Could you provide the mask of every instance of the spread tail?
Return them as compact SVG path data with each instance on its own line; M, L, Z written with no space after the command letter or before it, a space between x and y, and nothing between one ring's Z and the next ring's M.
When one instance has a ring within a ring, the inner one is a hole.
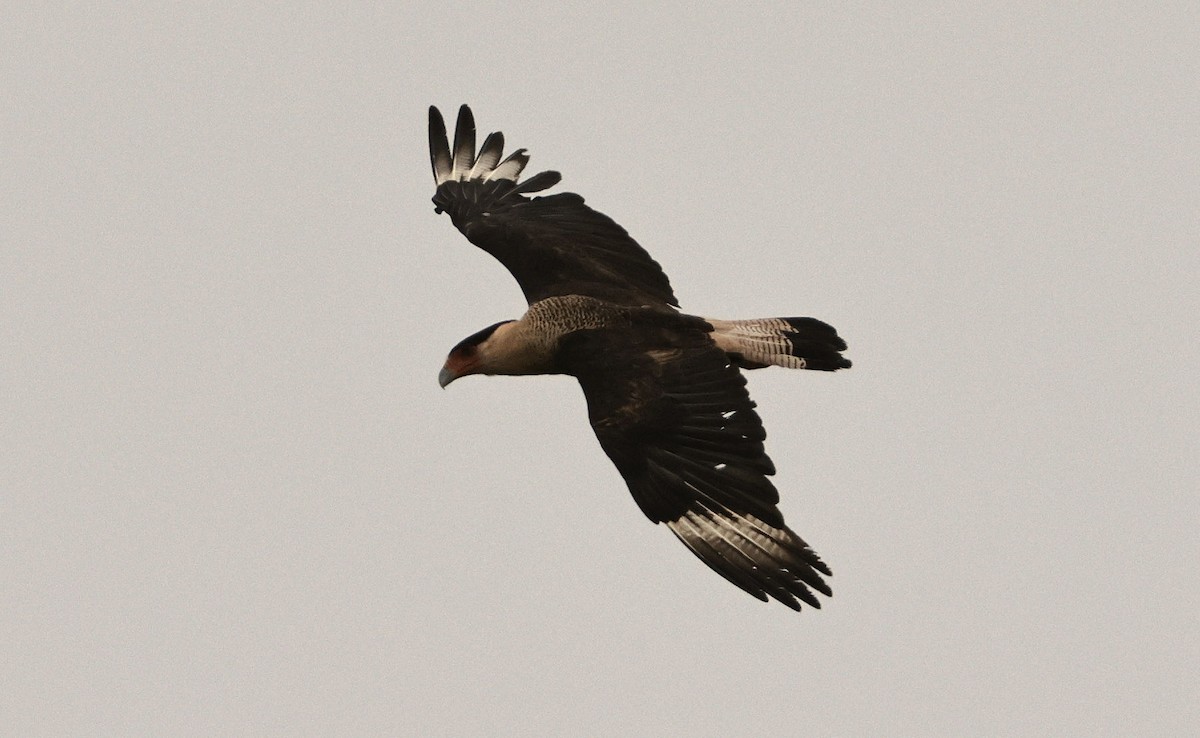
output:
M852 362L839 353L848 347L833 327L817 319L806 317L787 317L728 321L706 319L713 327L713 338L739 367L747 369L760 368L771 365L793 368L828 371L849 368Z

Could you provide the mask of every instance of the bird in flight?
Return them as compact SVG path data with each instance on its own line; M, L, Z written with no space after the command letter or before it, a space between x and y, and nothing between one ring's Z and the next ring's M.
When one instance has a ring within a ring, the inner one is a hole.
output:
M460 341L450 352L438 377L442 388L466 375L566 374L577 378L586 399L590 423L601 446L621 474L640 509L654 523L664 523L689 550L720 575L762 601L773 598L798 611L802 602L819 609L816 591L830 597L829 568L783 521L778 493L769 478L776 471L762 444L766 435L740 370L769 366L832 371L852 366L840 353L847 347L832 326L810 317L720 320L683 314L663 269L623 228L572 192L530 197L559 183L562 175L550 170L519 180L530 157L521 148L503 159L504 135L491 132L476 152L476 127L469 107L461 106L451 147L442 115L435 106L429 109L430 156L437 189L432 202L470 242L492 255L511 272L529 302L524 316L489 326Z

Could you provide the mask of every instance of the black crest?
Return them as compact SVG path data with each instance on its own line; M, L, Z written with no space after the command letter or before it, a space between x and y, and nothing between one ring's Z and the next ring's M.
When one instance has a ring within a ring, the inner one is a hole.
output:
M507 323L516 322L512 320L504 320L496 323L478 331L465 338L453 347L451 354L472 349L485 341L495 332L498 327Z

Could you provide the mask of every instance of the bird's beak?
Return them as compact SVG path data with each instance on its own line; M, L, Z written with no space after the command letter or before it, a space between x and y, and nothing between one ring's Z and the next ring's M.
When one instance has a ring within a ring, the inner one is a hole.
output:
M438 377L439 384L443 389L452 382L462 377L477 373L479 366L479 360L477 356L458 351L452 351L445 361Z

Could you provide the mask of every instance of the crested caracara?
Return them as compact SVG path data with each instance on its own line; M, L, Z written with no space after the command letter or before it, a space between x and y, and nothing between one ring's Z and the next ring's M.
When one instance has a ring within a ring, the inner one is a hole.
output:
M502 375L567 374L578 379L586 399L590 424L642 511L655 523L663 523L703 562L734 584L763 601L773 598L798 611L801 601L820 608L815 592L830 595L828 566L786 524L777 506L779 495L769 478L776 470L764 450L765 432L740 370L769 366L834 371L852 365L839 353L847 348L833 327L811 317L719 320L683 314L662 267L613 220L587 206L581 196L570 192L530 197L560 182L560 174L549 170L520 181L528 157L523 148L502 159L503 134L489 133L476 153L474 119L467 105L460 108L452 149L439 110L429 108L430 155L437 189L432 201L470 241L500 261L514 276L530 305L522 318L497 323L464 339L451 350L438 378L442 387L469 374Z

